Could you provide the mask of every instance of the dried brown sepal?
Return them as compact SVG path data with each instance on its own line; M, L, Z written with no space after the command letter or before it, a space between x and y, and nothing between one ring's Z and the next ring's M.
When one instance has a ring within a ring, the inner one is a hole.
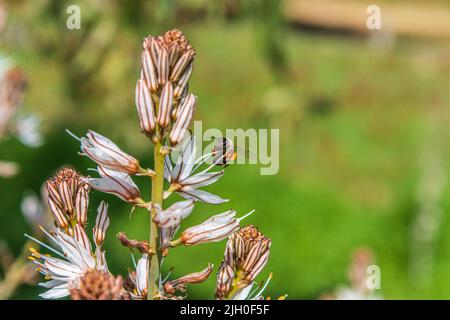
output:
M186 285L191 284L200 283L206 281L213 269L213 265L209 263L207 267L201 271L194 273L192 273L177 279L165 282L163 288L165 293L169 295L173 295L177 291L186 292Z
M128 239L128 238L125 233L121 232L119 232L117 236L118 240L120 241L122 245L131 249L135 248L144 254L151 254L151 249L149 243L146 241L141 241L132 239Z

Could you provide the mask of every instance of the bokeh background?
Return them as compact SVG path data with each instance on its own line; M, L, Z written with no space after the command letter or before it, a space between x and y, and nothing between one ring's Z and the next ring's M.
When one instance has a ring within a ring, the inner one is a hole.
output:
M280 128L280 172L273 176L261 176L257 165L230 166L221 181L208 189L230 199L231 203L216 207L200 204L183 225L192 225L230 206L241 212L257 211L245 221L255 225L273 240L271 258L258 280L266 279L270 271L275 274L266 293L274 298L286 293L290 299L316 299L349 283L348 269L354 252L359 248L370 250L381 271L381 289L378 293L387 299L431 298L450 299L450 209L449 177L450 7L447 1L354 1L188 0L115 1L111 0L18 0L2 2L1 54L14 62L25 74L28 84L20 112L33 114L41 119L42 146L28 148L13 135L4 136L0 143L0 159L16 162L19 172L10 178L0 178L0 235L4 277L13 258L20 255L25 242L24 233L32 232L21 212L21 202L28 193L38 194L42 183L65 164L85 173L94 163L77 155L79 144L65 132L66 127L80 136L89 128L107 136L147 166L152 166L152 146L140 132L134 102L134 86L139 73L141 41L146 34L156 34L175 27L182 29L198 52L190 89L200 99L195 119L203 119L203 128ZM130 221L129 206L114 197L91 192L91 224L97 204L103 199L110 203L111 226L106 246L109 265L113 273L126 274L131 262L129 252L114 238L117 232L124 231L132 238L147 238L147 218L144 211L137 210ZM165 267L175 266L174 277L205 268L208 261L220 266L225 242L172 250ZM368 31L365 24L367 6L375 3L381 7L383 26L382 31ZM213 298L215 280L213 275L206 283L190 287L190 298ZM73 3L81 7L81 30L66 29L67 7ZM22 283L9 299L36 299L42 288ZM150 193L146 178L135 179L144 195Z

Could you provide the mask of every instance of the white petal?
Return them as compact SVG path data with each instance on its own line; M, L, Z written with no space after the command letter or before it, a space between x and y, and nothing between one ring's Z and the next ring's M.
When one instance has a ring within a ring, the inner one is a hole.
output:
M253 288L254 283L252 283L237 292L236 294L231 297L231 300L246 300L248 297L250 293L252 288Z
M200 187L209 185L217 181L224 175L224 171L222 169L222 171L207 173L202 173L194 175L190 177L189 177L182 182L183 188L188 187L194 189L196 189Z
M53 288L49 290L44 293L40 294L39 296L45 299L56 299L64 297L69 295L70 293L67 284L61 284L61 285L53 287Z
M147 254L143 254L141 258L139 260L137 264L136 271L136 285L137 289L140 294L144 292L147 288L148 283L148 256Z
M203 202L213 204L219 204L230 201L228 200L230 199L224 199L218 196L202 190L186 190L188 191L183 190L178 192L183 198L188 199L192 199Z

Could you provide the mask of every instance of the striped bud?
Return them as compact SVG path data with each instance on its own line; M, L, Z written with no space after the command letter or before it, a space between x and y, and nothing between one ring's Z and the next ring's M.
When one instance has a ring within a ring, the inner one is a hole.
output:
M154 65L157 66L159 53L160 51L160 47L158 43L155 38L149 37L148 36L149 42L148 49L152 60Z
M179 80L174 90L174 96L176 99L180 98L183 94L192 73L193 68L193 64L191 63L190 63L181 75Z
M79 189L76 196L75 203L75 209L78 223L84 226L85 225L87 224L87 220L88 208L89 201L88 190L85 188L79 188Z
M174 43L170 46L169 51L169 66L172 67L173 67L176 62L177 62L179 57L180 57L180 49L178 44L176 43Z
M106 232L109 226L110 222L110 220L108 214L108 204L104 201L102 201L99 206L97 210L97 215L95 225L93 229L93 233L94 241L95 242L97 246L101 246L103 243L105 239Z
M197 98L192 94L184 98L179 107L176 114L176 120L174 125L169 136L170 142L173 146L179 144L182 140L186 132L186 131L190 124L196 107L197 102Z
M157 63L158 81L159 85L164 86L167 82L169 79L169 58L167 50L164 46L159 51L159 53Z
M219 269L217 276L216 292L215 294L217 299L221 299L225 298L230 291L234 280L235 276L234 268L230 265L223 262Z
M142 59L143 73L149 89L153 92L156 92L158 88L158 82L156 70L149 51L144 49L142 53Z
M194 55L194 51L188 51L184 53L183 53L176 63L173 67L171 72L170 79L172 81L178 81L178 80L183 72L193 59Z
M68 220L66 216L60 207L50 198L48 198L48 203L50 210L52 213L55 219L57 226L58 226L63 229L67 229L68 227Z
M58 184L58 191L61 196L63 207L69 214L73 212L74 211L73 202L73 198L72 189L69 184L68 181L60 181L62 182Z
M62 207L63 206L62 199L58 191L57 186L52 181L48 180L46 183L46 188L48 196L52 201L60 207Z
M75 218L75 213L81 224L85 224L87 221L87 208L89 187L83 182L80 175L72 169L68 168L63 168L57 172L55 176L47 181L46 184L47 198L49 206L56 220L56 224L60 227L70 232L68 229L68 221Z
M143 132L149 135L151 135L156 127L155 110L154 104L152 99L151 94L143 80L139 79L136 85L135 96L135 100L140 122L140 126Z
M83 226L79 224L76 224L74 228L74 232L73 236L90 254L92 250L91 245L91 244L85 230Z
M173 87L171 82L167 82L163 88L162 91L159 106L158 112L157 119L158 124L163 128L167 127L170 123L171 112L173 104Z
M229 296L231 292L238 294L245 288L252 284L257 276L267 263L270 252L271 240L258 231L254 226L250 225L241 229L237 232L230 236L225 249L224 259L218 273L216 291L216 297L219 299L233 298Z

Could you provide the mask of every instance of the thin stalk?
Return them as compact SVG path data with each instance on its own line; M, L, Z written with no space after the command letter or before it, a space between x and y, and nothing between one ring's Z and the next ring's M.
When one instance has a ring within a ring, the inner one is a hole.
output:
M159 231L157 225L154 223L153 218L156 213L154 205L160 205L162 208L164 181L164 156L160 151L162 146L160 142L154 145L154 167L155 175L153 175L151 197L152 207L150 217L150 237L149 242L151 250L155 253L151 257L149 269L148 282L148 300L153 300L155 295L159 289L159 279L160 273L159 266L159 262L161 254L158 248Z

